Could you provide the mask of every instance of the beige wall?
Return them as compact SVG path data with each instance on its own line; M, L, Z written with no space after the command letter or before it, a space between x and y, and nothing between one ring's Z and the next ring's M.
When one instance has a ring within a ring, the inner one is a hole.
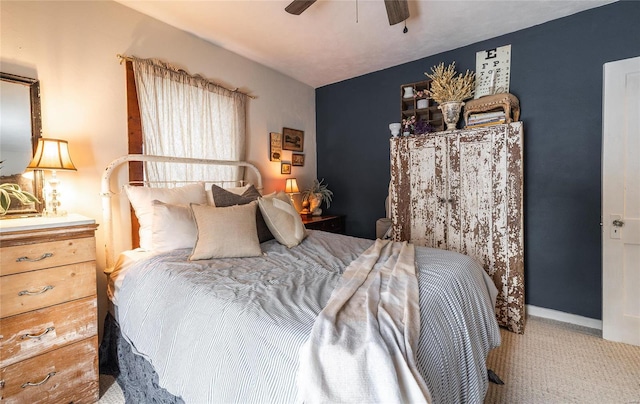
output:
M257 165L262 172L266 192L284 188L284 176L280 174L280 165L268 161L268 134L272 131L280 132L283 126L304 130L305 167L293 167L293 173L302 187L308 186L316 175L315 93L313 88L256 63L111 1L54 2L4 1L0 2L1 27L0 38L0 69L4 72L37 78L41 81L43 136L68 140L77 172L61 172L57 175L63 182L63 200L66 210L91 217L101 224L100 177L104 167L113 159L127 153L127 127L124 66L119 64L116 54L126 54L146 58L158 58L231 87L238 87L258 97L248 103L247 160ZM97 235L99 286L102 314L105 308L103 234L99 227ZM130 242L127 223L116 224L116 237L121 248Z

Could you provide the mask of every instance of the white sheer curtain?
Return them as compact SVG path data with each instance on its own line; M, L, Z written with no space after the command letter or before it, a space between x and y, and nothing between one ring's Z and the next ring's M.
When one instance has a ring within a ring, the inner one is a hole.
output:
M243 160L245 149L245 124L247 95L239 92L226 89L199 76L193 76L159 60L132 58L141 117L143 137L143 149L145 154L154 155L229 160ZM243 170L235 167L216 167L201 165L167 164L145 163L145 179L149 181L173 181L178 179L201 180L241 180L243 175Z

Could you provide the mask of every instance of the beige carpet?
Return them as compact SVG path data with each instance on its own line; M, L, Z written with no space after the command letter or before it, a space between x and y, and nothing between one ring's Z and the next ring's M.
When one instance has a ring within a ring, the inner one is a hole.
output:
M125 402L124 396L122 391L119 386L115 380L112 376L104 375L101 374L99 383L100 387L100 398L97 404L124 404Z
M502 385L490 384L485 404L503 403L507 404L554 404L559 403L640 404L640 347L606 341L600 338L599 331L535 317L528 317L525 334L521 336L502 329L502 346L489 354L488 365L506 384ZM99 404L124 404L124 395L111 376L100 375L101 397Z
M501 329L502 345L490 353L488 360L488 367L496 372L506 385L491 384L484 403L596 403L600 404L617 403L640 403L640 347L603 340L599 331L536 317L528 317L524 335L518 335Z

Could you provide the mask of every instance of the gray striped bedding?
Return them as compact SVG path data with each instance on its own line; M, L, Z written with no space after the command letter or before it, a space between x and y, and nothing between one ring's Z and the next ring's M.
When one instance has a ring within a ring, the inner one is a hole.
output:
M309 235L299 246L289 249L272 240L261 245L265 254L261 257L187 262L190 251L180 250L153 256L129 268L117 282L115 315L123 335L140 355L144 356L158 373L160 386L189 403L259 403L296 402L296 381L299 349L308 337L316 317L328 300L345 267L371 245L373 241L310 230ZM491 348L499 345L500 337L483 269L469 258L456 253L416 246L416 268L418 272L421 330L417 354L417 364L435 403L482 402L487 388L486 356Z

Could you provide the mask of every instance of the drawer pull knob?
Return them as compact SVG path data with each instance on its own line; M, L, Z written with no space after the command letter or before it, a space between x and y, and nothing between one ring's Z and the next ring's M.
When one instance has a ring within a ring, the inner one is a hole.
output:
M23 340L28 338L33 339L38 339L55 329L54 327L49 327L39 334L26 334L21 337Z
M21 385L22 388L37 386L39 386L47 382L50 378L56 374L56 372L51 372L46 375L46 376L42 381L35 383L31 382L27 382Z
M54 288L54 286L48 285L39 290L40 291L33 292L26 290L20 291L18 294L18 296L29 295L38 295L43 293Z
M42 256L38 258L32 259L26 256L20 257L16 259L16 262L35 262L43 260L47 258L53 257L54 254L52 253L47 252L47 253L42 254Z

